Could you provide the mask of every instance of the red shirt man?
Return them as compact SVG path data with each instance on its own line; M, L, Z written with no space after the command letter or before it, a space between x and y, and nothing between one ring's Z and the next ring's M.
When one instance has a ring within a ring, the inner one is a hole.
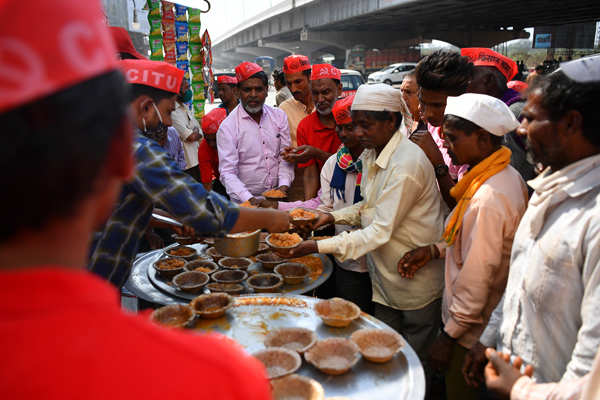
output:
M2 59L3 66L12 71L0 80L0 119L15 128L15 134L5 138L6 148L0 150L0 176L20 195L7 197L0 230L0 395L4 399L176 399L180 398L265 400L271 398L269 383L263 366L229 339L216 335L196 335L157 326L144 317L121 313L118 290L85 269L92 234L112 213L124 182L132 180L136 163L132 149L143 145L143 141L133 139L132 121L147 124L147 134L152 133L163 103L151 105L146 114L130 113L130 92L125 79L151 79L157 90L177 92L181 86L182 72L163 62L140 61L140 69L129 68L120 73L115 49L98 0L62 0L36 2L36 12L32 13L28 4L17 0L5 0L0 3L0 35L23 52ZM57 157L35 157L15 175L10 168L33 143L44 143L44 150ZM165 151L156 144L151 151ZM47 202L33 201L47 195ZM119 250L111 248L106 252L113 254Z
M298 126L297 133L298 147L294 149L291 158L303 169L305 200L315 197L320 185L319 175L322 167L327 159L336 152L341 144L335 129L335 122L332 112L333 107L342 90L341 85L341 72L330 64L317 64L312 66L311 83L312 98L315 105L315 111L303 119Z
M213 190L221 194L226 195L225 189L219 180L219 162L216 139L216 134L222 122L227 116L227 110L224 108L216 108L203 117L201 123L202 130L204 134L204 138L199 146L198 153L198 158L201 181L207 191Z

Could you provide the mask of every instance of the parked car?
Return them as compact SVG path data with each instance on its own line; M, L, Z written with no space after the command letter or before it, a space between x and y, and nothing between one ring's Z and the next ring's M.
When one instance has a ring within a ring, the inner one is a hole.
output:
M357 71L353 70L345 69L341 69L341 80L343 91L341 97L345 97L355 93L361 84L365 83L361 73Z
M392 64L385 68L379 71L373 73L368 76L368 84L383 83L391 85L401 83L405 75L406 75L415 69L417 63L395 63L397 64Z

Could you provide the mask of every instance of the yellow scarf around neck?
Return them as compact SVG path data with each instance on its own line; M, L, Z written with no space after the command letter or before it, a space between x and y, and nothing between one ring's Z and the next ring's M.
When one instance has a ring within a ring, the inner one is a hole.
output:
M449 246L453 245L456 239L456 235L462 224L463 218L469 203L473 196L484 182L491 177L504 169L510 163L511 155L511 151L506 147L502 146L501 148L483 160L474 167L466 174L459 181L450 191L451 196L457 200L457 204L450 218L443 234L443 238Z

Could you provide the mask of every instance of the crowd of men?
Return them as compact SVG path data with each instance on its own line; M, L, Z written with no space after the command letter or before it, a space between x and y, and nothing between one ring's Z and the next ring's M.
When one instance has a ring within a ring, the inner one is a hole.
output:
M221 106L197 121L186 105L192 95L183 72L170 64L148 60L135 51L125 30L107 27L97 1L60 0L39 4L35 14L15 0L1 3L3 63L0 73L0 121L8 130L1 160L7 189L0 238L0 331L4 358L0 371L0 392L7 398L111 398L196 396L219 399L269 399L270 391L264 368L231 340L213 335L197 336L159 328L140 316L122 314L117 300L142 242L152 239L153 213L165 213L183 222L186 234L215 235L259 229L280 233L289 230L288 210L300 206L318 210L312 231L332 226L332 236L319 241L307 240L281 256L296 257L314 253L330 254L336 266L326 295L346 298L402 334L421 359L426 375L428 398L443 384L446 399L486 398L491 395L513 399L594 399L600 396L600 246L600 113L600 55L570 62L529 84L513 80L520 70L516 62L489 49L467 48L458 53L439 51L423 58L397 89L384 84L361 85L355 95L341 99L340 71L330 64L312 64L303 54L285 57L283 71L273 76L278 92L277 108L265 105L270 79L259 65L246 61L236 67L236 77L221 76L217 83ZM266 190L280 190L285 198L279 202L263 198ZM85 41L94 37L93 50Z

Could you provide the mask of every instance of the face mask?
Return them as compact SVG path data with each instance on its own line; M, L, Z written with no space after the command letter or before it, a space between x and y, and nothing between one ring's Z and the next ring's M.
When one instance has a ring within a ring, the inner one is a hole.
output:
M157 126L152 128L153 127L147 128L144 117L142 120L144 128L142 132L143 135L160 143L161 143L166 139L167 133L167 126L162 123L162 117L160 112L153 102L153 106L158 116L159 122Z
M193 94L191 89L188 89L187 91L183 93L182 98L183 102L186 103L187 103L192 100L192 98Z

